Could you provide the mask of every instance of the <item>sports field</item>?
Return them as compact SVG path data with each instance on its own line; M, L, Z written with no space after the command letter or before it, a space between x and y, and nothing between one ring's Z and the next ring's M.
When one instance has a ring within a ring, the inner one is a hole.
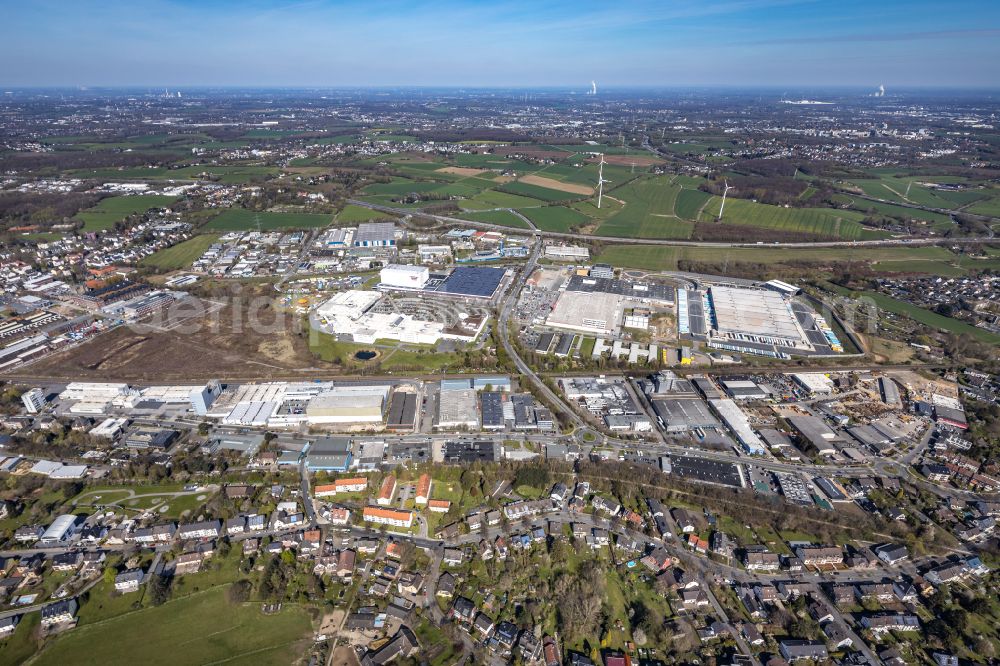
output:
M212 234L205 234L196 236L170 247L159 251L141 261L139 265L148 266L165 271L177 270L187 268L207 250L218 239L218 235Z
M178 200L179 197L159 195L138 195L136 196L117 196L101 200L96 206L78 213L76 217L84 222L83 231L100 231L110 229L118 222L133 214L142 213L154 208L161 208L166 207Z
M215 663L238 664L286 664L294 662L309 644L308 635L312 628L309 616L301 607L285 604L280 612L272 615L262 615L260 603L230 604L226 597L226 587L217 587L157 606L134 611L96 624L85 624L57 638L37 656L33 663L39 666L73 664L101 666L108 664L140 663L150 666L176 666Z
M332 216L319 214L259 212L242 209L228 209L210 221L203 229L207 231L250 231L259 228L264 231L273 230L302 229L315 228L328 226L332 221Z

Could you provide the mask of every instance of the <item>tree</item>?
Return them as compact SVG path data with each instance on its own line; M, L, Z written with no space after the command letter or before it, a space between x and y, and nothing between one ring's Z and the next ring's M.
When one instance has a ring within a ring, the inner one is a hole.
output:
M149 591L151 603L155 606L161 605L170 599L170 579L160 574L154 574L151 579L149 585Z
M243 579L233 583L227 590L227 598L230 603L235 604L246 602L249 598L252 586L249 580Z

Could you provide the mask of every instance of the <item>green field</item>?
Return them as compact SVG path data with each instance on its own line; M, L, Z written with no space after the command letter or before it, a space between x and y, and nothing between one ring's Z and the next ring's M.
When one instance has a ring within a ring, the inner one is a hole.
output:
M898 300L881 293L866 291L861 294L871 299L881 309L892 313L904 315L927 326L958 334L968 334L983 342L996 345L1000 343L1000 336L953 318L947 317L906 302Z
M399 178L394 178L390 183L374 183L364 188L364 194L369 195L382 195L401 196L413 193L425 193L430 192L443 186L443 183L431 181L417 181Z
M72 175L83 178L91 178L103 180L136 179L177 180L206 179L215 180L227 184L241 184L264 179L277 175L280 171L277 167L238 165L227 166L209 165L196 165L172 169L165 167L140 167L117 169L112 168L96 169L80 169L69 171Z
M151 209L167 207L179 199L173 196L155 195L139 195L135 196L117 196L101 200L96 206L78 213L76 217L84 222L83 231L103 231L111 228L118 222L133 214L143 213Z
M674 206L681 188L671 183L667 176L637 180L613 190L611 196L626 203L619 212L607 219L597 230L597 235L607 236L662 239L689 239L693 228L693 223L681 219L676 215Z
M985 200L976 203L966 209L968 212L983 215L1000 218L1000 193L995 190L991 190L992 196Z
M480 210L496 208L513 208L517 209L534 206L541 206L542 202L536 199L494 190L487 190L459 203L463 209L474 210Z
M584 195L570 193L520 182L516 181L501 185L502 191L533 198L539 200L549 202L563 201L584 198Z
M864 217L861 212L818 208L789 208L757 203L747 200L730 198L727 199L722 223L743 225L792 232L811 233L829 237L835 237L853 240L863 236L863 228L860 222ZM718 216L722 198L716 197L706 206L705 213L714 219Z
M259 219L259 226L262 231L277 230L318 228L330 225L333 219L330 215L299 213L292 213L258 212L242 209L227 209L202 228L209 231L249 231L257 229Z
M335 216L336 223L347 225L378 219L386 219L395 217L389 214L377 211L360 206L348 204Z
M987 192L979 190L967 190L952 192L940 191L926 186L921 183L954 182L955 178L932 176L905 176L877 175L877 177L866 179L853 179L850 184L862 190L866 195L894 202L905 202L933 208L954 209L985 197Z
M767 248L723 248L609 245L594 260L621 267L654 270L677 270L677 262L683 259L712 263L739 262L758 263L768 265L789 262L821 265L830 263L855 261L868 263L891 262L894 270L934 275L943 263L951 268L951 263L958 260L958 256L941 247L887 248ZM801 267L802 274L809 274L815 267Z
M32 663L42 666L71 663L101 666L105 664L143 663L148 666L165 665L204 664L223 661L229 664L287 664L295 661L308 645L307 638L312 626L305 609L286 604L278 614L262 615L259 603L229 604L224 587L218 587L158 606L131 612L97 624L83 625L54 640Z
M460 214L461 218L472 221L515 228L526 229L530 228L524 221L509 211L505 210L488 210L490 211L468 212L464 212Z
M159 251L141 261L139 265L148 266L165 271L177 270L187 268L197 259L214 243L218 240L218 235L210 234L200 235Z
M423 349L412 349L402 348L402 343L395 341L385 341L388 346L384 346L378 341L373 345L337 341L332 335L311 331L309 345L310 351L324 361L338 364L353 369L377 366L384 371L400 371L435 372L450 368L454 370L460 369L462 362L461 356L453 353L439 353ZM371 361L361 361L354 358L356 351L373 349L379 351L379 357Z
M699 217L699 213L705 208L712 195L695 189L690 189L684 188L678 194L674 206L675 212L677 216L684 219L697 221Z
M582 226L589 222L589 218L576 210L561 206L548 206L544 207L526 209L520 212L527 217L541 230L566 233L572 231L574 227Z
M871 201L864 199L852 199L847 195L834 195L838 201L850 202L853 209L866 213L872 210L882 215L906 220L910 219L923 220L933 224L937 228L948 228L953 226L949 217L943 214L895 205Z

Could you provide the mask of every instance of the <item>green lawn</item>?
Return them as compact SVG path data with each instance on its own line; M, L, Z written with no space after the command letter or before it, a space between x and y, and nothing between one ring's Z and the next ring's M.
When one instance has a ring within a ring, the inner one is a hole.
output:
M205 234L196 236L170 247L159 251L141 261L139 265L148 266L165 271L177 270L191 267L192 263L201 256L211 245L217 241L219 236L214 234Z
M40 618L40 613L31 613L22 617L17 626L14 634L0 641L0 666L12 666L25 663L37 650L33 635L39 624Z
M88 591L85 602L81 603L78 615L80 626L89 625L120 616L133 610L133 605L142 601L145 591L145 587L136 592L122 595L115 592L113 584L107 584L103 580Z
M259 603L232 605L227 601L225 588L217 587L202 593L189 596L166 604L129 613L97 624L83 625L57 638L31 662L38 665L89 664L100 666L107 664L142 663L147 666L197 664L217 662L256 664L287 664L293 662L305 649L312 623L304 609L286 604L279 614L262 615Z
M322 214L257 212L244 209L228 209L210 221L203 229L213 231L246 231L257 230L259 220L260 229L264 231L277 230L317 228L328 226L333 221L331 216Z
M457 370L461 364L461 356L451 353L438 353L422 349L382 348L378 345L357 344L337 341L331 335L313 332L310 341L310 351L326 362L336 363L354 369L377 366L384 371L408 371L433 372L448 368ZM370 361L361 361L354 358L354 354L360 350L370 350L375 348L381 353L379 357Z
M154 208L161 208L166 207L177 200L177 197L160 195L138 195L136 196L120 196L104 199L92 208L79 212L75 217L84 222L83 231L100 231L109 229L116 223L133 214L142 213Z

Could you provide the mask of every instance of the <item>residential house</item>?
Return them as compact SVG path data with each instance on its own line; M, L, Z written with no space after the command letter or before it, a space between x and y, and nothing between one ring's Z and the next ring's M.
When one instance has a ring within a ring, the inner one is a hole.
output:
M48 628L59 625L74 622L78 606L75 599L68 599L44 606L41 611L41 626Z
M805 566L826 566L843 564L844 556L842 548L834 546L798 546L795 550L796 556L801 559Z
M746 569L750 571L777 571L780 567L780 559L778 554L769 552L765 550L748 549L744 551L743 562Z
M879 613L881 614L866 615L861 618L861 626L870 631L873 635L878 636L895 631L920 631L920 621L915 615L900 613Z
M825 642L800 639L782 639L779 643L779 650L783 658L790 663L801 660L811 660L818 661L827 659L829 656Z
M139 591L138 590L145 576L143 570L138 568L124 571L115 577L114 586L116 591L123 594Z
M177 527L176 533L176 537L180 539L192 539L217 538L221 535L222 523L218 520L211 520L196 523L184 524Z
M456 579L452 573L446 572L439 576L437 584L436 595L448 598L453 597L456 584Z
M482 638L488 638L494 630L494 622L490 617L485 614L480 612L475 617L473 624L474 629L479 633Z

